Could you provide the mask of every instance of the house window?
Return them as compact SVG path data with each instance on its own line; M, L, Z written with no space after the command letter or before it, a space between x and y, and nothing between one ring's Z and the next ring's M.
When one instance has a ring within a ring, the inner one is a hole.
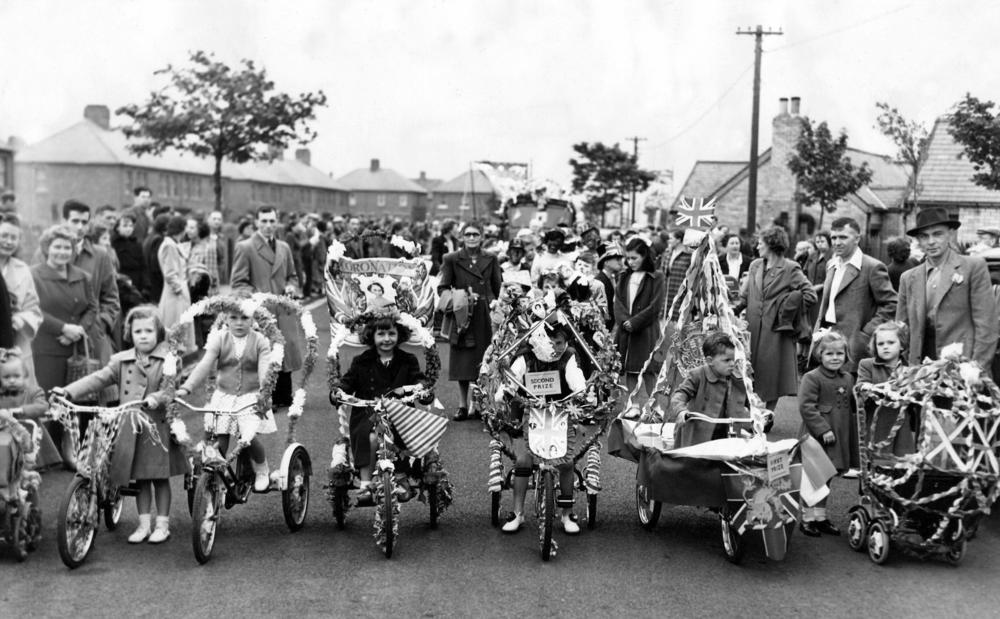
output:
M386 205L386 195L384 194L377 194L377 201L376 199L377 206L381 207L385 207Z
M350 193L348 201L349 202L349 206L353 207L357 206L357 200L355 195Z
M408 206L408 195L402 193L399 197L399 206L404 208Z

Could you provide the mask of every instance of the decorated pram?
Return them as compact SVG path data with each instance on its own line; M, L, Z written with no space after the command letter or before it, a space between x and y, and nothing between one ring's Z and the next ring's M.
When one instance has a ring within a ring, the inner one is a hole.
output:
M10 546L17 561L25 561L29 552L36 549L41 537L41 515L38 495L41 477L37 471L33 470L36 459L40 451L43 434L42 428L31 420L25 419L11 423L0 420L0 540Z
M663 504L707 507L718 513L725 556L734 563L742 561L746 536L752 533L761 537L767 558L779 560L785 557L788 539L800 515L799 494L803 477L813 480L817 489L824 485L827 460L821 455L808 459L803 472L798 440L767 442L765 432L773 416L754 393L748 356L749 334L730 306L728 289L711 236L703 235L692 257L691 264L671 307L665 307L661 322L661 335L652 356L662 355L663 362L650 398L644 403L633 401L639 388L631 394L621 417L612 424L609 437L609 453L637 463L636 507L639 523L649 530L657 524ZM744 419L713 419L694 410L681 425L664 422L669 418L670 396L690 373L705 362L702 346L705 336L714 330L727 334L735 347L735 363L732 380L742 381L748 399L749 415ZM691 433L692 425L709 423L728 425L728 437L689 446L675 443L675 437L684 441ZM711 212L711 205L683 203L691 224L700 225L698 212Z
M621 361L617 349L612 345L599 310L593 303L574 303L563 300L558 305L553 294L530 305L514 303L508 310L485 354L475 394L485 425L491 436L488 489L491 497L490 517L493 527L500 524L501 491L512 488L513 465L505 472L504 459L517 460L510 440L523 434L535 461L528 486L535 489L535 506L539 527L539 540L542 559L547 561L556 554L557 544L552 535L556 507L572 508L573 498L555 498L559 465L573 464L577 489L587 494L587 527L593 530L597 520L597 495L600 490L600 440L612 419L619 393L617 382ZM512 363L531 346L532 339L545 335L545 324L562 324L572 336L569 342L586 382L585 389L555 400L553 385L560 383L558 372L526 372L521 380L511 370ZM583 460L583 470L576 464Z
M431 528L452 503L452 486L438 452L438 445L447 425L447 418L415 406L420 402L433 399L432 390L440 374L441 363L435 340L426 325L432 318L436 300L435 284L428 274L428 263L419 259L351 259L345 257L343 244L335 241L329 251L325 273L326 294L331 317L331 342L328 355L331 401L338 394L339 437L332 447L327 494L338 528L344 528L348 511L354 507L374 507L374 539L387 558L391 557L398 540L400 505L414 496L428 505ZM409 330L412 337L399 348L418 357L424 377L420 390L399 399L387 398L385 393L369 400L339 395L342 377L352 360L368 348L360 338L366 324L383 316L390 316ZM351 491L360 489L359 468L363 465L353 461L349 428L352 406L370 409L377 442L377 462L372 474L371 491L351 495Z
M858 427L861 444L861 501L850 510L847 539L852 549L868 552L871 561L882 565L895 547L921 558L941 557L954 564L960 563L980 521L1000 494L1000 388L973 362L961 356L961 344L944 347L940 359L918 366L898 369L886 383L858 385L859 403ZM900 444L916 446L914 453L903 453Z

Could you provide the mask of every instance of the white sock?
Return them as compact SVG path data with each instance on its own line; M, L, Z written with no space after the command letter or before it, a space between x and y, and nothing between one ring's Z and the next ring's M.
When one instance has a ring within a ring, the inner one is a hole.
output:
M827 509L824 507L814 507L815 515L815 519L820 521L827 520Z
M816 508L810 507L804 507L802 511L802 522L813 522L817 519L816 512Z

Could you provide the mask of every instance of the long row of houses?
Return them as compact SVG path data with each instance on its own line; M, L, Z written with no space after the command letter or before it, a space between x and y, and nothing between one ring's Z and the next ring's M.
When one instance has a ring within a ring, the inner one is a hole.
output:
M95 207L106 204L118 206L130 204L134 187L150 187L156 201L183 209L206 212L215 207L212 174L213 162L175 151L156 156L137 156L128 150L125 134L111 127L110 109L102 105L87 105L81 121L32 145L0 142L0 188L15 188L19 213L41 224L57 219L59 206L69 198L81 199ZM222 163L222 197L228 219L234 219L264 204L278 205L285 212L321 212L400 217L416 221L430 218L482 216L497 207L497 195L486 176L466 172L447 182L427 178L424 173L414 180L381 165L379 159L372 159L369 165L335 179L312 165L309 149L297 149L292 160L281 156L270 162Z

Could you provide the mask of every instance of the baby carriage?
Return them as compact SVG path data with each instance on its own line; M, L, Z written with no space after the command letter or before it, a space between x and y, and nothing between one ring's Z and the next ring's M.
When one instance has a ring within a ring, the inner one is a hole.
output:
M963 560L968 540L975 535L978 524L1000 494L1000 388L972 362L962 358L960 344L942 350L941 359L915 367L901 368L885 383L858 386L857 390L864 414L858 414L861 463L861 500L849 513L847 540L852 550L867 551L873 563L884 564L894 547L921 558L941 557L955 565ZM901 445L915 445L913 453L905 453Z
M516 459L510 438L524 434L534 460L528 487L535 489L535 505L539 526L539 540L542 559L546 561L556 554L557 544L552 538L555 509L573 507L573 497L555 497L559 465L573 463L577 488L587 494L587 527L593 530L597 520L597 495L600 489L600 439L610 423L619 391L616 378L620 370L620 357L616 348L610 345L602 315L586 302L553 308L540 301L529 311L535 322L525 331L523 316L516 311L510 314L498 330L485 354L475 395L488 431L491 435L488 490L491 496L491 525L500 526L501 491L511 489L516 466L504 472L504 455L512 461ZM544 376L550 372L526 373L523 383L511 373L511 364L532 338L545 324L556 322L566 325L573 336L571 343L586 381L585 390L554 401L546 401L544 379L559 383L558 376ZM582 459L584 463L583 471L577 465Z
M39 451L42 434L41 428L32 420L25 419L18 423L6 424L0 420L0 540L8 544L19 562L26 559L29 551L35 550L41 537L41 516L38 495L41 478L38 472L32 470L35 459Z

